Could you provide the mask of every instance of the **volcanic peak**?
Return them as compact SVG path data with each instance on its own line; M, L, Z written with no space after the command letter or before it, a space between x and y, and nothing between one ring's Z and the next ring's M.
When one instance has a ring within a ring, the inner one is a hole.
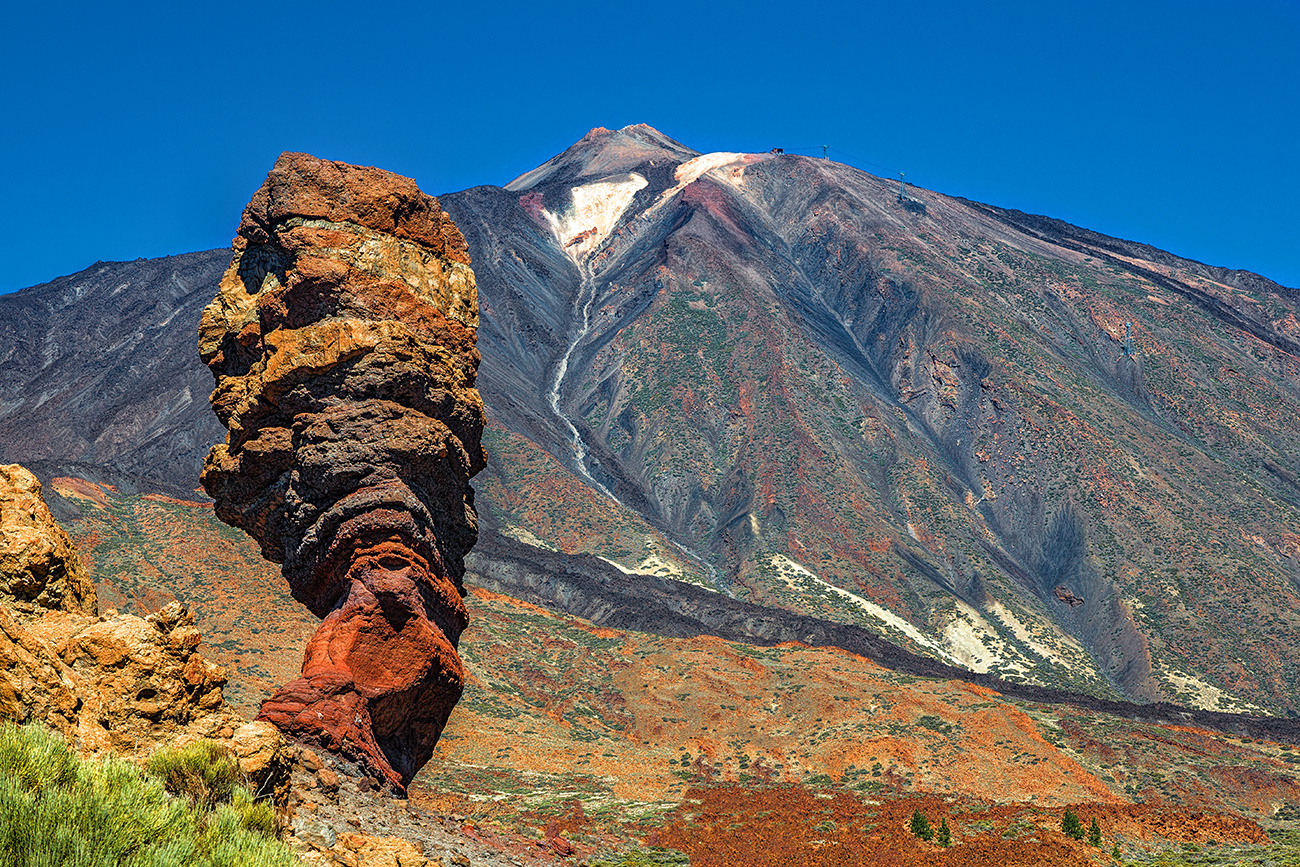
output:
M626 218L652 219L655 213L693 183L707 176L721 183L742 184L745 167L772 159L774 155L731 152L699 153L685 148L647 125L639 124L615 132L601 127L592 130L565 152L506 185L506 191L523 193L519 204L537 223L549 229L562 252L580 266L602 248Z
M535 169L521 175L503 187L509 192L527 192L545 181L566 181L572 183L584 178L598 178L627 173L648 165L660 167L684 162L700 154L644 124L635 124L613 131L600 127L591 130L572 146Z

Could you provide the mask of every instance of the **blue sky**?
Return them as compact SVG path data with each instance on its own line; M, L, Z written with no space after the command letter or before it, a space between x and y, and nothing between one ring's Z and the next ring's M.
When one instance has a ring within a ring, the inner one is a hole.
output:
M1055 217L1210 263L1254 270L1290 286L1300 286L1300 0L1052 3L1039 2L747 3L437 3L81 4L9 4L0 33L0 152L5 170L0 225L0 293L75 272L96 261L156 256L228 245L243 206L282 150L297 150L408 174L431 194L505 182L562 150L592 127L645 122L700 151L832 146L832 156L878 174L903 172L922 187Z

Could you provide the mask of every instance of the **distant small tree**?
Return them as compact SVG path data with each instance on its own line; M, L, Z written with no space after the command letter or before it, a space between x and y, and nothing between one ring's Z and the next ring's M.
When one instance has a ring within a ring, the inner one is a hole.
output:
M1081 840L1084 835L1084 829L1076 813L1070 809L1066 809L1061 823L1062 831L1069 837L1076 840Z
M1102 837L1100 827L1095 815L1091 820L1089 829L1087 835L1087 842L1092 845L1098 847L1102 846Z
M936 842L943 847L950 847L952 840L951 833L949 827L945 818L941 820L941 824L938 830Z
M1111 856L1114 861L1118 862L1122 859L1122 854L1119 848L1117 843L1115 843L1112 849Z
M913 834L920 839L928 842L934 838L934 832L927 818L920 810L915 810L910 822L910 829Z

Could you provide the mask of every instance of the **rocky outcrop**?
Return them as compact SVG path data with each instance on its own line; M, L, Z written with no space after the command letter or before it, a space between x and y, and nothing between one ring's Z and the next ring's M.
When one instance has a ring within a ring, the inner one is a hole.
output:
M197 652L201 637L188 610L175 601L146 618L109 612L103 619L96 614L94 586L65 533L52 519L35 476L18 465L0 466L0 718L18 722L39 721L57 730L84 753L111 752L143 759L159 746L210 736L233 751L255 789L272 790L283 775L283 740L271 725L244 720L223 707L224 671Z
M428 759L464 683L456 646L467 619L463 596L464 557L478 536L469 478L484 467L482 402L475 388L477 295L464 239L440 206L405 177L298 154L283 154L244 212L229 269L200 323L199 352L217 379L211 406L230 433L209 455L202 478L221 519L250 533L268 559L280 563L294 597L324 621L306 650L302 676L264 703L260 716L293 737L349 757L401 790Z
M90 615L98 613L94 584L84 570L68 536L55 522L41 494L41 485L34 475L18 464L0 466L0 528L0 593L11 606L27 613L46 610L55 610Z

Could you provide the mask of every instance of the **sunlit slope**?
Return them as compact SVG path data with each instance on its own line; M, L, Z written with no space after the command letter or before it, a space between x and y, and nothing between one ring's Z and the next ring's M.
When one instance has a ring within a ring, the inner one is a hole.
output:
M1300 647L1297 413L1300 403L1296 293L1253 275L1213 268L1067 226L908 188L826 160L731 154L697 156L643 126L596 132L508 189L482 188L443 198L470 242L484 305L482 388L506 440L526 439L548 454L549 481L488 493L479 504L512 535L567 551L589 551L644 572L647 544L670 569L757 602L868 626L910 648L979 671L1139 699L1163 697L1202 707L1293 712L1300 695L1295 663ZM581 496L550 500L545 521L528 498L575 483L586 487L634 533L591 528L593 510ZM492 452L501 479L518 477L513 446Z
M1084 709L1011 700L981 685L895 673L851 652L790 642L764 647L706 636L675 638L603 627L477 588L468 599L472 624L459 645L470 676L434 759L417 780L413 797L452 797L456 811L490 802L517 811L579 796L590 812L614 808L621 816L662 815L696 782L823 784L878 798L933 793L1005 803L1032 802L1045 807L1071 803L1171 805L1189 809L1228 809L1267 819L1280 805L1300 803L1295 746L1183 726L1153 725ZM248 713L296 668L316 620L288 597L287 588L270 567L262 569L254 542L219 523L207 506L152 496L130 496L67 477L46 492L81 513L65 523L95 576L105 604L140 613L176 597L191 608L211 652L229 671L228 699Z
M979 672L1143 700L1162 696L1199 706L1296 713L1300 565L1297 293L1257 275L1215 268L1050 220L907 188L834 162L768 154L698 153L647 127L597 131L505 187L487 186L441 197L470 242L481 294L481 385L491 421L489 470L476 481L485 540L499 531L538 548L598 555L619 565L630 588L648 576L676 576L750 600L867 627L911 650ZM203 398L211 383L194 350L194 319L227 253L108 264L0 299L0 460L31 462L42 479L76 475L188 498L215 428Z

